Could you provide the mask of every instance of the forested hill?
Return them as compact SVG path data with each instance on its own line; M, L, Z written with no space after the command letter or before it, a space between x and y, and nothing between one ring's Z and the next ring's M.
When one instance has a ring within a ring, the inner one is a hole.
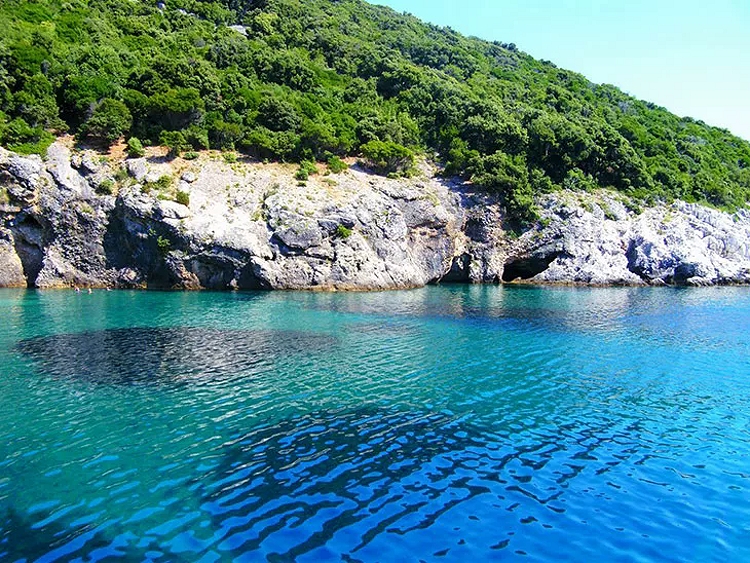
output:
M234 149L262 158L301 161L330 159L336 155L362 155L381 173L408 173L414 153L437 153L448 169L504 196L509 210L519 218L533 217L532 195L562 187L577 189L611 187L645 201L677 198L731 208L746 204L750 196L750 144L724 130L672 114L662 108L633 98L612 86L591 84L585 77L523 54L512 44L482 41L358 0L167 0L163 2L131 0L3 0L0 9L0 144L21 152L42 152L54 133L68 132L109 143L120 137L136 137L146 144L166 144L176 152L205 148Z

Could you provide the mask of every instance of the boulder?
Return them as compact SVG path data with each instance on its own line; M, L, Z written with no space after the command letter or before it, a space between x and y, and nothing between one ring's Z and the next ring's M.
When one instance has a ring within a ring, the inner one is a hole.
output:
M181 176L181 180L189 184L194 183L198 178L196 174L194 172L190 171L185 171Z
M300 223L291 227L276 231L273 235L277 238L286 246L294 250L305 250L311 247L319 246L324 238L321 229L316 225L312 223Z
M137 182L142 183L144 182L149 171L148 163L145 158L138 158L134 159L129 159L126 164L127 171Z

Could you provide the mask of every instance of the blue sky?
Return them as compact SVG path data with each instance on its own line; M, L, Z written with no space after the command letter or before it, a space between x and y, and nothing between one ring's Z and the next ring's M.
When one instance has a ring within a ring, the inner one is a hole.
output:
M421 19L440 25L448 25L460 32L485 39L516 43L519 48L537 58L549 60L561 67L579 72L594 82L613 84L636 97L656 103L679 115L687 115L727 129L750 141L750 0L398 0L371 0L377 4L387 5L400 12L410 12Z

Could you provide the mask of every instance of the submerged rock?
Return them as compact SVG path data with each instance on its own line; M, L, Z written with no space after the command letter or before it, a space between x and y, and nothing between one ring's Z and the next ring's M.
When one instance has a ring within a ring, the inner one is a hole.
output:
M540 199L541 220L519 236L505 229L506 215L497 199L472 189L471 185L427 176L412 180L382 178L353 167L341 175L314 176L304 185L297 184L291 167L253 163L230 164L206 158L191 162L189 171L177 163L161 159L128 159L124 164L130 177L117 183L105 196L96 193L103 181L117 178L120 165L99 159L91 152L75 155L59 141L51 146L46 159L23 157L0 149L0 187L7 202L0 206L0 286L63 287L82 286L238 289L381 289L417 287L436 282L498 283L515 282L603 285L706 285L750 282L750 213L731 214L683 202L655 207L637 215L627 208L621 194L557 192ZM154 182L165 175L171 182Z

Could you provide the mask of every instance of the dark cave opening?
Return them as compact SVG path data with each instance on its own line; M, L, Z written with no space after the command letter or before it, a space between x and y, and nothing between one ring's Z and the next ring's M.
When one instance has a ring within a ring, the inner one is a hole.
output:
M42 245L43 229L39 222L31 216L26 216L22 221L17 224L13 230L15 242L15 249L17 254L21 261L25 278L27 283L27 287L32 288L36 286L36 281L43 267L44 251Z
M550 254L550 255L535 257L529 257L511 261L505 264L502 280L505 282L511 282L518 279L526 280L532 278L548 269L549 265L557 258L557 254Z

